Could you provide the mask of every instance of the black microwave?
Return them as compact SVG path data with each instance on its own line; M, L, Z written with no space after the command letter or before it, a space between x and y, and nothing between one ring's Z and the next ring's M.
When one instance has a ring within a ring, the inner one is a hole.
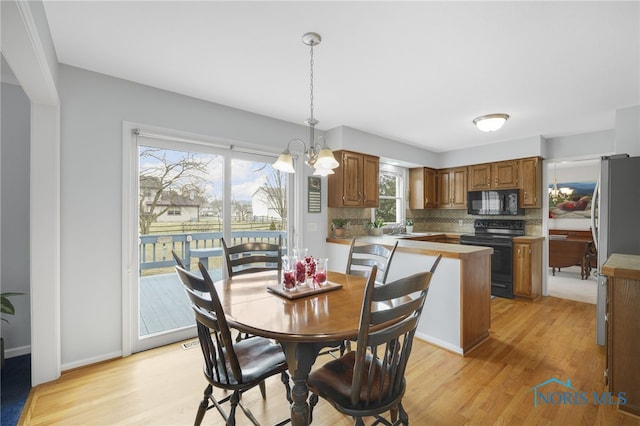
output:
M467 213L473 215L520 215L524 214L523 209L518 208L518 189L510 190L493 190L469 191L467 195Z

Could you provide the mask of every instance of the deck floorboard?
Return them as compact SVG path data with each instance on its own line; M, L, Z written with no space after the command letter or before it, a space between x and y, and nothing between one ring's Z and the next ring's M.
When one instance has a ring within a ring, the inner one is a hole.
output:
M175 273L167 273L140 277L139 282L140 286L139 297L140 314L139 329L140 337L161 332L190 326L195 324L194 316L189 301L179 280ZM221 269L213 269L208 271L215 282L223 277Z

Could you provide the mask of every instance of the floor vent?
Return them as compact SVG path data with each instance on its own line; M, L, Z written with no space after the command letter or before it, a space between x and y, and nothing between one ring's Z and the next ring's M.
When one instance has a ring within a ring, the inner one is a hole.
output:
M182 349L184 350L191 349L198 346L199 345L199 341L198 340L195 340L187 342L181 344Z

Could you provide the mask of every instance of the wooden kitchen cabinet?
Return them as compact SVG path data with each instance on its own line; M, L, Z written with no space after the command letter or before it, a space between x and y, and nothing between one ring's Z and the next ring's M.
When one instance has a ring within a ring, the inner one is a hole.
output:
M519 198L519 207L524 208L540 208L542 205L542 182L542 163L539 157L532 157L518 160L520 197Z
M517 237L513 239L514 244L513 249L513 284L514 296L531 300L534 300L541 296L542 278L542 238L522 237Z
M409 209L418 209L433 208L437 207L437 171L434 169L422 167L424 168L415 168L409 169Z
M505 189L518 188L518 160L510 160L499 162L473 165L468 167L468 190Z
M627 403L618 405L618 410L640 416L640 370L637 366L640 355L640 317L637 310L640 305L640 256L636 255L613 254L602 267L602 273L607 276L607 293L606 328L607 332L606 373L609 391L615 397L623 392Z
M334 155L340 166L334 170L334 174L328 176L328 207L378 207L379 201L379 158L370 155L348 151L335 151Z
M463 209L467 209L467 167L460 167L456 168L444 169L439 170L437 174L438 201L438 207L442 208Z
M473 165L468 167L468 190L485 190L490 188L491 184L491 166L490 162L485 164L481 164Z

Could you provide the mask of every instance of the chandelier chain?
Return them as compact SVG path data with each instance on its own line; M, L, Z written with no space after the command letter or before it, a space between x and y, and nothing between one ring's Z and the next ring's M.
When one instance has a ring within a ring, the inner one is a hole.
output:
M313 43L311 43L310 48L310 118L312 122L314 118L313 111L314 113L314 96L313 92L314 86L313 82L314 78L313 66L314 64L313 49Z

